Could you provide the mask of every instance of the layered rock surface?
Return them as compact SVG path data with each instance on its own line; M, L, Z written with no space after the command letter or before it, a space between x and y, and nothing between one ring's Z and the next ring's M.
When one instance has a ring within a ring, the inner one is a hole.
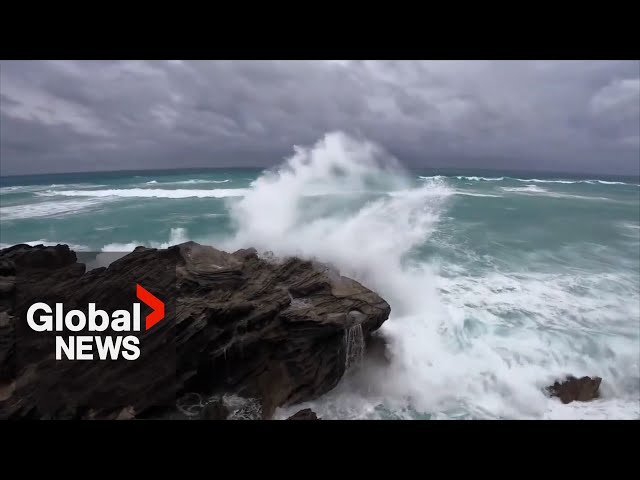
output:
M262 418L270 418L276 408L314 399L335 387L342 377L352 356L362 351L363 345L390 315L390 306L374 292L322 264L296 258L274 261L261 258L251 249L228 253L192 241L165 249L151 249L140 247L109 265L88 271L66 244L53 247L18 245L0 251L0 418L149 418L167 416L166 399L192 392L205 396L231 394L259 400ZM108 370L92 371L94 363L70 362L62 364L43 354L41 336L18 336L18 322L24 322L26 310L32 303L62 301L66 310L74 308L87 312L88 302L110 311L131 306L137 300L134 287L137 283L164 300L168 318L141 335L141 347L153 375L141 376L136 362L114 362ZM54 387L63 379L73 385L73 400L45 414L37 399L39 392ZM137 385L144 395L118 407L100 407L99 398L114 397L126 386ZM167 362L167 355L175 355L175 361ZM169 291L171 298L162 298Z

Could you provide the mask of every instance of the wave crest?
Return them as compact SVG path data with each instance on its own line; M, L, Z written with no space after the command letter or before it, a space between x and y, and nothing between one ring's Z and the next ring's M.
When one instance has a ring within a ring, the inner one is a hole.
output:
M93 190L49 190L45 192L40 192L36 195L45 196L91 197L105 198L110 197L133 198L171 198L175 199L186 198L221 198L242 196L248 191L245 189L215 189L209 190L187 189L156 189L132 188L130 189L115 189Z

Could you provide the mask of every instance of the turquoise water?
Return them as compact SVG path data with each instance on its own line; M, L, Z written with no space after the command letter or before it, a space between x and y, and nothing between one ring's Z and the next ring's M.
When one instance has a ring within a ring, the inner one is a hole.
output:
M282 172L264 176L260 169L224 169L94 173L8 177L0 178L0 242L3 247L18 243L66 243L81 251L129 251L138 245L163 247L190 239L228 249L252 246L281 255L298 254L327 260L380 293L392 305L392 316L382 329L390 337L391 364L383 369L356 368L337 389L309 405L326 418L640 418L640 180L636 178L513 172L404 170L377 162L350 157L346 151L331 159L327 147L317 147L315 154L302 154L305 161L292 160ZM542 395L541 388L563 374L603 376L603 399L587 404L563 405Z

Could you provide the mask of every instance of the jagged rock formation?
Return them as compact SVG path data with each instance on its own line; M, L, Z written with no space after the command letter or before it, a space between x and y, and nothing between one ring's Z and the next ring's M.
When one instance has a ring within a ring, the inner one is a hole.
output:
M252 248L231 253L189 242L166 249L138 248L107 266L88 271L66 244L53 247L18 245L0 251L0 418L144 418L163 417L178 396L191 392L206 395L230 394L259 400L263 418L270 418L277 407L313 399L331 390L341 379L354 354L361 354L364 344L389 316L390 306L374 292L322 264L291 257L278 262L260 258ZM86 312L90 301L108 312L128 308L137 301L134 286L138 283L165 302L166 318L148 330L139 332L141 355L137 361L54 361L51 336L26 332L26 309L35 302L62 302L66 312L72 308ZM60 390L63 383L65 389L52 404L42 400ZM206 418L220 418L224 412L210 408ZM141 393L131 402L132 389Z
M315 412L314 413L311 409L307 408L299 411L293 415L287 418L287 420L319 420Z
M580 401L584 402L599 398L599 389L602 379L599 377L592 378L587 376L580 378L570 376L561 382L557 381L547 389L551 396L560 398L563 404L567 404L576 401Z

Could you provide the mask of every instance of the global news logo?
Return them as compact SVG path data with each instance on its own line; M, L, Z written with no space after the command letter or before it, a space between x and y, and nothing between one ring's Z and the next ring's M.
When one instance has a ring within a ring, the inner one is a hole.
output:
M141 320L141 303L135 301L132 306L133 315L127 310L115 310L111 316L104 310L96 309L96 303L89 303L87 316L83 311L74 309L64 313L63 303L56 303L53 309L47 303L37 302L30 306L27 312L27 323L34 332L80 332L86 329L90 332L104 332L110 327L113 332L122 332L123 335L76 335L72 333L66 336L60 335L55 336L55 359L61 360L65 357L69 360L93 360L97 358L101 360L117 360L122 356L125 360L134 361L140 357L139 338L134 335L124 335L127 333L142 331ZM136 297L154 310L145 317L144 329L148 330L165 317L165 304L139 284L136 284Z

